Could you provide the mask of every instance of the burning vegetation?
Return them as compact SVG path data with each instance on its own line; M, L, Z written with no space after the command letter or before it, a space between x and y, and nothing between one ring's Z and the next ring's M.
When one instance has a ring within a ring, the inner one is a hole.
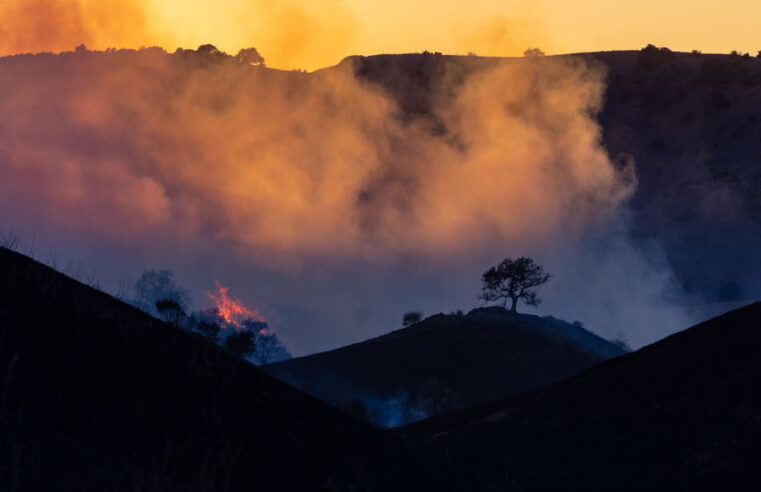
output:
M228 293L230 287L223 287L218 280L215 283L218 291L217 295L207 290L206 293L207 297L213 301L219 317L226 323L237 327L241 327L241 322L251 319L260 322L264 322L264 318L255 310L251 310L245 307L240 300L230 297Z
M161 318L168 323L196 332L211 342L222 345L232 352L258 365L284 360L291 357L290 353L257 310L246 307L241 300L230 296L228 287L224 287L219 281L215 281L217 293L206 291L206 296L213 302L214 306L187 314L186 312L191 293L177 283L171 270L152 270L145 270L135 285L135 296L134 305Z

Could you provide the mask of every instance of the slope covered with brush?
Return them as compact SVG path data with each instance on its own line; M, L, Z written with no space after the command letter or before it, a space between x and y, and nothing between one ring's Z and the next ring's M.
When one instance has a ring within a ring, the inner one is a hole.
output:
M395 438L345 415L277 380L196 335L154 319L140 311L4 247L0 251L0 490L421 490L427 486L462 488L437 471L433 473L431 463L411 452Z

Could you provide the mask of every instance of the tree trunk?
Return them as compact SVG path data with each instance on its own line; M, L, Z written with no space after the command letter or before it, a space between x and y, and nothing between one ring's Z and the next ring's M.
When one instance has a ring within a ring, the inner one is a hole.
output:
M518 297L512 298L511 312L513 313L517 313L517 306L518 298L516 298Z

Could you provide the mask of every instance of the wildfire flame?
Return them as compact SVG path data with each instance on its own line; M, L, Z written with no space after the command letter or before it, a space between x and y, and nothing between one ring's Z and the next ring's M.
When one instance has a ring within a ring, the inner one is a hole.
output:
M214 281L218 290L218 295L206 290L206 295L213 301L218 312L225 322L232 324L236 326L240 326L240 322L248 318L252 318L258 321L264 321L263 317L258 311L249 309L244 306L240 300L232 298L228 295L229 287L223 287L219 281Z

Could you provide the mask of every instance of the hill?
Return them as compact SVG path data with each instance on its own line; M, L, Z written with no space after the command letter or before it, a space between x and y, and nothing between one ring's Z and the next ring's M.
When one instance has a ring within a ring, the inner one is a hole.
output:
M577 326L554 319L522 314L513 314L501 308L476 309L465 315L435 315L423 321L380 337L330 351L268 365L266 371L317 397L341 407L349 408L359 400L364 402L370 413L369 417L381 425L394 426L436 414L530 391L566 378L610 357L621 355L624 351L617 346Z
M437 488L462 488L417 453L413 454L397 438L357 421L269 376L200 337L157 320L136 309L19 254L0 247L0 490L421 490L432 484Z
M761 446L761 394L757 389L761 383L761 302L702 323L635 352L603 363L571 379L527 395L414 424L402 430L411 440L433 446L452 462L464 465L488 480L495 489L524 490L755 490L761 485Z

